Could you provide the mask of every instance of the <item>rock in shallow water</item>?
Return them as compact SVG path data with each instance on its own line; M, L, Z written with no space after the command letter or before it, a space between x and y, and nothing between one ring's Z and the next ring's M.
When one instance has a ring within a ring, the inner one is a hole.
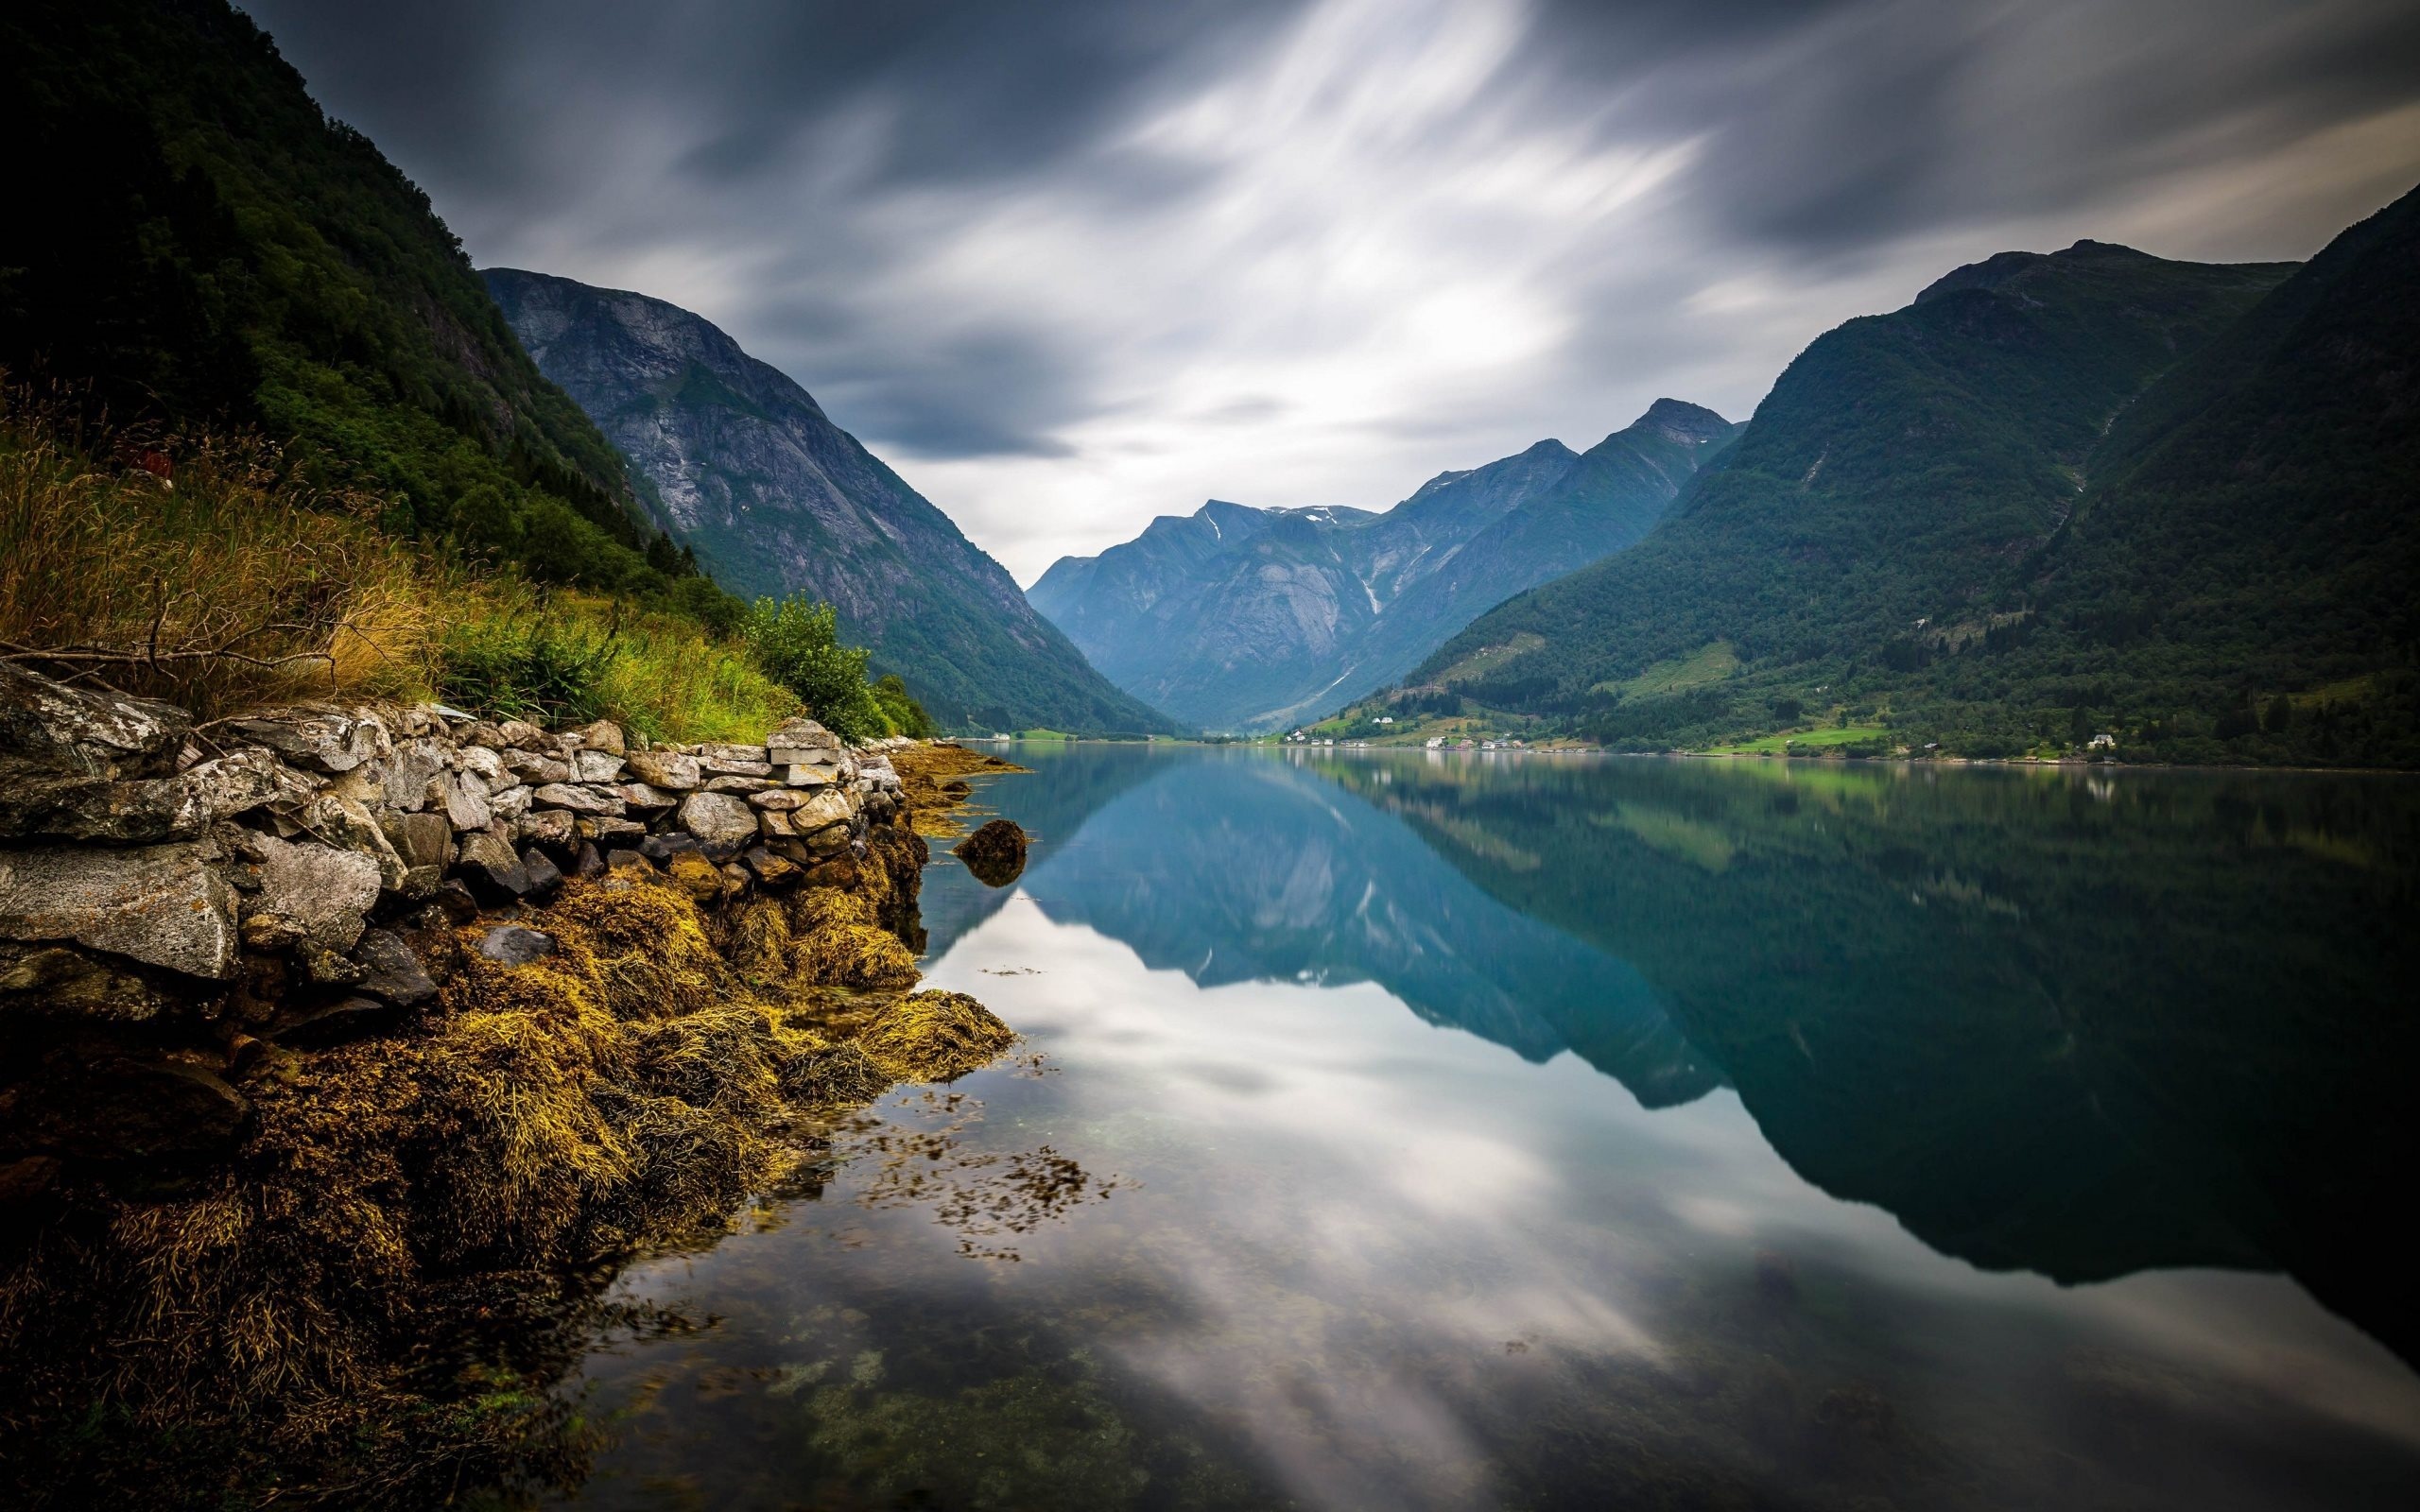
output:
M954 852L977 878L991 887L1004 886L1015 881L1021 874L1027 859L1027 835L1013 821L994 818L954 847Z

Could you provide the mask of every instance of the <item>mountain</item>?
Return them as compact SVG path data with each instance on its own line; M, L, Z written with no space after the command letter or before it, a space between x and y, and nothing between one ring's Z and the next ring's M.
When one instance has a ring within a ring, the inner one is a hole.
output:
M2420 762L2411 577L2420 542L2409 504L2420 476L2420 427L2411 422L2420 316L2410 298L2420 214L2411 197L2346 233L2308 265L2199 266L2087 241L2056 254L2006 253L1949 274L1899 312L1854 320L1820 338L1786 371L1728 455L1696 479L1661 526L1635 548L1504 604L1439 649L1409 681L1485 717L1528 716L1631 747L1703 744L1791 728L1982 756L2074 747L2106 732L2122 757L2190 761Z
M1477 470L1443 473L1383 514L1344 508L1261 509L1213 500L1190 517L1160 517L1136 539L1092 558L1063 558L1027 595L1123 689L1209 729L1252 730L1276 728L1355 698L1400 675L1446 637L1502 598L1621 549L1647 533L1689 476L1737 428L1707 409L1661 399L1637 422L1581 455L1552 439Z
M56 386L113 421L257 427L285 446L286 463L317 484L373 490L398 499L388 524L514 558L535 576L620 590L667 588L683 565L661 536L647 490L632 485L613 447L526 355L428 199L356 130L325 115L265 33L221 0L33 0L0 9L0 129L18 156L14 213L0 219L0 365L12 380Z
M748 598L803 591L838 607L844 636L873 649L874 671L898 673L937 721L953 728L1174 732L1176 726L1095 673L1066 636L1034 612L1005 570L965 538L953 522L830 420L805 390L700 317L657 300L528 271L487 269L486 285L541 369L568 392L657 489L675 533L721 584Z

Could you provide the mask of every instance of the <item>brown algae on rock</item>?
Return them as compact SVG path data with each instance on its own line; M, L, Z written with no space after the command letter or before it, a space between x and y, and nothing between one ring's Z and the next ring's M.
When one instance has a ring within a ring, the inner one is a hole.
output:
M928 989L896 1000L873 1013L856 1038L862 1050L895 1079L925 1082L951 1081L989 1063L1016 1040L1014 1033L984 1005L966 994Z
M995 818L984 824L953 849L953 852L984 885L996 888L1012 884L1023 872L1027 858L1028 838L1021 827L1009 819Z
M476 923L451 932L456 969L438 1001L411 1013L394 1034L302 1053L270 1046L241 1080L255 1114L233 1158L166 1194L127 1194L93 1179L61 1182L37 1240L0 1256L0 1326L20 1364L10 1409L21 1420L66 1422L98 1410L112 1427L101 1451L61 1437L5 1479L89 1471L93 1452L141 1462L162 1434L228 1440L228 1455L176 1494L326 1472L347 1485L353 1504L414 1502L433 1464L477 1478L523 1466L561 1426L542 1389L430 1370L427 1343L483 1328L458 1308L493 1304L494 1286L573 1297L572 1267L637 1246L718 1233L729 1213L801 1158L786 1130L799 1114L864 1105L895 1082L963 1076L1013 1041L1005 1023L959 993L914 992L915 958L881 920L912 911L917 843L904 832L848 868L856 891L819 885L719 914L671 876L574 881L527 922L555 941L551 952L513 965L482 954ZM569 1441L547 1441L537 1455L575 1453Z

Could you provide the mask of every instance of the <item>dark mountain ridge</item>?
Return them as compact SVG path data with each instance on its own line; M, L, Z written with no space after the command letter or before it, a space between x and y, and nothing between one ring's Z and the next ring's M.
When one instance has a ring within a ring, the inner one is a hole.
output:
M60 384L115 421L256 427L285 446L285 464L323 486L374 490L398 500L387 524L512 558L537 577L623 590L661 589L682 573L646 488L631 479L614 449L523 352L429 200L359 132L324 113L264 32L220 0L147 4L126 0L36 0L0 11L0 127L20 155L16 213L0 220L0 364L15 380Z
M2007 253L1949 274L1899 312L1853 320L1819 339L1787 370L1731 454L1694 481L1663 524L1635 549L1504 604L1439 650L1412 679L1449 683L1467 707L1651 749L1827 726L1877 749L1932 744L1970 756L2083 747L2157 760L2409 761L2413 637L2407 584L2413 558L2411 364L2420 336L2409 294L2414 213L2409 198L2346 235L2309 265L2185 265L2091 241L2050 254Z
M657 489L674 531L719 582L747 598L804 591L838 608L843 637L870 647L875 672L896 672L935 718L952 729L997 730L1046 727L1080 731L1173 732L1178 728L1097 674L1063 633L1035 613L1006 571L965 538L950 519L829 419L808 392L702 318L658 300L534 272L497 268L483 274L489 289L540 368L569 393Z

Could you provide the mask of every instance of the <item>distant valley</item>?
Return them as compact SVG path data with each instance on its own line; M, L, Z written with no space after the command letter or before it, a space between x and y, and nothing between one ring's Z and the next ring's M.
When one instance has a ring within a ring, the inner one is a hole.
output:
M1505 598L1597 560L1647 536L1690 477L1739 429L1710 410L1668 399L1583 454L1551 439L1476 470L1440 474L1392 509L1255 508L1214 499L1189 517L1160 517L1136 539L1093 557L1062 558L1027 595L1119 687L1181 719L1213 730L1264 731L1323 713L1396 679L1463 626Z

